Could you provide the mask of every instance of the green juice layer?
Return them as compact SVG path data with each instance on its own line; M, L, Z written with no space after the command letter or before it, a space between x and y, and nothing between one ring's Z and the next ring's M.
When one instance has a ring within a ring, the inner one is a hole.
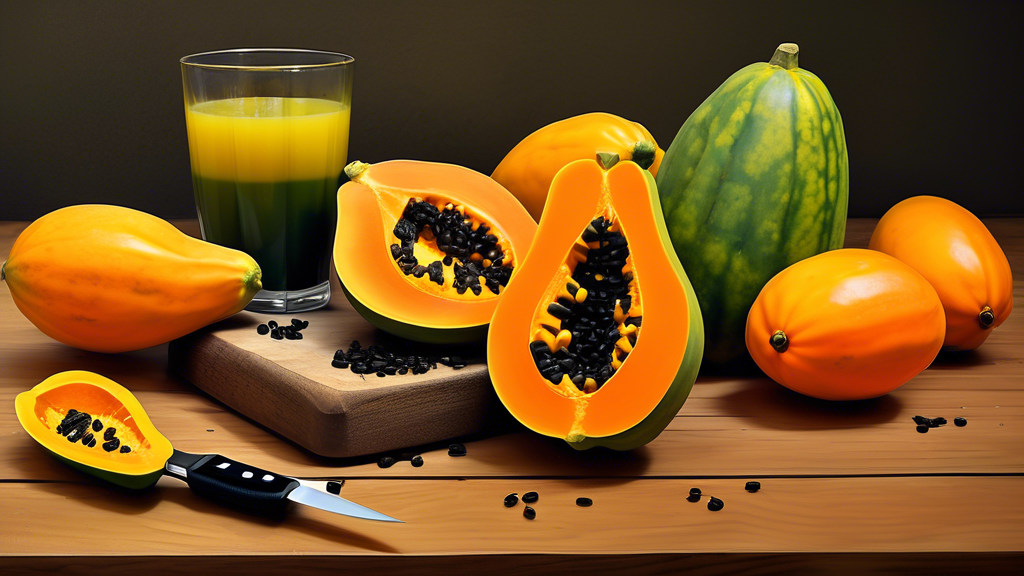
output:
M212 179L193 174L194 189L204 240L243 251L253 257L261 268L263 289L274 291L296 291L314 287L328 280L332 244L336 222L336 197L340 176L326 179L264 183L248 183Z

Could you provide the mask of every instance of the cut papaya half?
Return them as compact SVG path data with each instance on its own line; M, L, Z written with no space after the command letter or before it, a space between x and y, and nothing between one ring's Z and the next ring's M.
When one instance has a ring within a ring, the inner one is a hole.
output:
M360 162L351 163L344 170L351 181L343 185L338 191L338 222L334 250L335 265L342 287L351 304L363 317L382 330L407 339L433 343L458 343L483 339L495 307L532 240L537 226L528 213L508 191L484 174L456 165L405 160L395 160L372 165Z
M680 410L695 380L703 350L703 325L696 297L669 239L653 177L633 162L619 162L616 154L600 154L598 160L578 160L563 167L553 180L534 243L498 303L487 344L488 367L495 391L507 409L524 425L540 434L562 438L579 450L600 446L621 450L633 449L652 441Z

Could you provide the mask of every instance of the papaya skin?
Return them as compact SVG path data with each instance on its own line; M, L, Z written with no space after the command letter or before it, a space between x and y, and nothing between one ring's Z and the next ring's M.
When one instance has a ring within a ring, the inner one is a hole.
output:
M634 161L654 175L657 174L664 153L648 130L638 123L608 113L593 112L555 122L537 130L525 138L510 151L493 172L492 178L507 188L527 209L535 220L539 221L552 180L561 168L572 161L584 159L590 160L599 152L618 154L620 159Z
M936 290L943 305L946 321L946 332L943 344L945 350L955 351L970 350L979 347L995 329L1007 319L1013 308L1011 269L1005 254L985 225L974 215L954 202L933 196L918 196L901 201L884 214L872 234L869 247L893 256L909 265L923 275Z
M18 309L41 331L61 343L85 350L109 353L127 352L162 344L241 311L261 288L261 272L254 259L239 251L214 245L186 235L167 222L148 214L122 207L103 205L78 205L54 211L36 220L18 236L2 271Z

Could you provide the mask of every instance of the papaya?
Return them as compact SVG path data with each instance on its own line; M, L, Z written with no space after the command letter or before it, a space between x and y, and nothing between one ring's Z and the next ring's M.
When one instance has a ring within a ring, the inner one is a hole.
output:
M57 341L81 349L100 352L124 352L162 344L241 311L261 288L261 270L254 260L242 252L208 243L184 234L169 223L154 216L127 208L105 205L79 205L59 209L36 220L19 235L1 271L19 310L41 331Z
M748 312L762 287L786 266L825 251L843 247L849 188L847 151L841 116L824 84L814 74L798 67L798 47L794 44L782 44L769 63L754 63L733 74L688 117L667 151L656 179L672 243L692 280L707 326L706 363L720 366L736 360L745 362L744 329Z
M869 248L886 253L909 265L926 278L937 291L945 313L946 327L943 348L952 351L975 349L985 341L992 331L1006 320L1012 309L1012 275L1008 259L990 232L976 216L954 202L933 196L918 196L901 201L885 213L872 234Z
M841 249L814 256L788 267L770 280L760 292L749 313L745 335L746 345L755 362L773 380L799 393L825 400L857 400L877 397L889 393L910 380L930 365L940 350L945 332L945 321L941 303L935 290L921 274L897 259L877 251L861 249Z
M342 288L353 307L368 321L384 331L411 340L433 343L460 343L483 339L497 302L531 242L537 225L523 207L508 191L487 176L463 167L448 164L403 160L396 160L375 164L353 162L344 169L350 181L338 189L338 218L334 248L334 262Z
M595 112L560 120L539 129L526 137L509 152L492 173L492 178L507 188L526 208L536 221L540 219L550 185L556 173L569 162L582 159L592 159L597 152L616 153L623 160L631 160L656 175L664 154L649 131L641 125L612 114Z
M53 375L31 389L19 394L15 401L16 414L25 431L59 460L88 473L124 487L139 489L153 485L162 475L165 463L173 452L172 445L155 427L136 398L123 386L98 374L85 371L68 371Z
M554 177L534 243L497 304L487 342L488 367L495 391L509 412L528 428L542 435L561 438L578 450L601 446L617 450L630 450L652 441L678 413L694 383L703 350L703 323L693 289L671 245L664 222L653 177L634 162L619 162L616 155L600 154L599 159L570 162Z

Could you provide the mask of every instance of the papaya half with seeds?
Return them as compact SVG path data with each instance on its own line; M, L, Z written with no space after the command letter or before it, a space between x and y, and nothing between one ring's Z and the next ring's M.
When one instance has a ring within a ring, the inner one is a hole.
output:
M517 197L536 220L540 219L552 180L557 172L568 163L576 160L592 159L597 152L617 153L622 160L632 160L656 176L664 153L649 131L642 125L609 113L595 112L580 115L558 121L537 130L525 138L511 150L494 170L492 177Z
M172 445L155 427L136 398L124 387L101 375L85 371L67 371L51 376L33 388L18 395L15 400L16 415L26 432L58 459L88 473L124 487L139 489L151 486L161 477L166 462L173 452ZM90 442L89 435L95 436Z
M692 388L703 353L703 325L696 297L669 239L653 177L633 162L617 162L617 156L601 154L598 160L579 160L566 165L554 178L534 243L498 303L487 342L488 367L495 391L507 409L525 426L543 435L562 438L579 450L600 446L627 451L652 441L676 415Z
M496 304L533 239L536 224L523 207L508 191L488 177L470 169L448 164L403 160L395 160L372 165L355 161L344 169L350 180L338 190L338 222L334 248L335 266L344 292L355 309L367 320L384 331L411 340L432 343L459 343L483 339Z
M67 345L86 350L111 353L131 351L165 343L241 311L261 288L261 270L254 260L242 252L208 243L184 234L168 222L136 210L110 205L77 205L54 211L36 220L19 235L1 272L20 311L46 335Z

